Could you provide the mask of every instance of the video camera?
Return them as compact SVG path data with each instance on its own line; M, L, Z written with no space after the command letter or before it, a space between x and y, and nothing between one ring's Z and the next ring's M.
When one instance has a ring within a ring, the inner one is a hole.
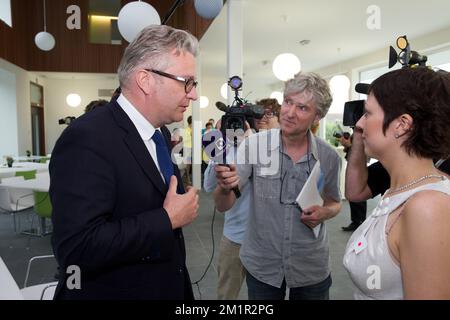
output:
M229 79L228 84L234 91L235 95L233 104L230 107L221 102L216 102L216 107L225 113L221 119L221 128L222 136L226 137L227 130L242 130L244 133L246 129L246 122L249 124L250 128L255 129L255 124L254 119L262 119L264 115L264 108L260 106L251 104L239 97L239 91L241 90L243 82L241 78L237 76L234 76Z
M72 116L68 116L64 118L58 120L58 124L61 125L69 125L73 122L72 121L76 119L77 118Z
M405 34L405 36L398 37L396 42L397 46L401 51L397 54L396 50L390 45L389 60L389 68L392 68L398 61L405 68L419 66L425 66L427 60L427 56L421 55L417 52L410 49L410 45ZM344 106L343 125L345 126L354 127L364 113L364 100L355 100L347 102ZM362 94L368 94L369 84L359 83L355 87L355 91Z

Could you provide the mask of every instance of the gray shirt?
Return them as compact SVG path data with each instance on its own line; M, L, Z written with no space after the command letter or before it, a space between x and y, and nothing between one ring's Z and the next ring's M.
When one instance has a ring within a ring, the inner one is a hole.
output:
M323 198L340 202L339 180L341 161L336 151L324 141L314 136L310 133L308 137L308 153L300 159L297 163L293 163L291 159L281 148L281 137L279 129L272 129L249 137L238 149L237 168L241 185L245 185L248 181L252 179L252 202L250 206L249 219L240 254L241 261L248 272L258 280L273 286L280 288L284 278L289 288L301 287L319 283L328 277L330 270L328 239L325 225L323 225L317 239L309 227L301 222L299 209L293 204L318 159L321 165L322 186L321 191Z

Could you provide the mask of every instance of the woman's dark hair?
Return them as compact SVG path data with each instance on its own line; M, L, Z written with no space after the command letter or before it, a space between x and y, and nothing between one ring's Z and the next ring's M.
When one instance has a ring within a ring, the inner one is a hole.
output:
M103 106L109 103L108 102L108 101L101 99L99 100L94 100L89 103L85 108L85 113L86 113L93 110L98 107Z
M408 153L421 157L438 159L447 157L450 153L450 74L446 72L437 72L425 67L417 67L415 68L404 68L386 73L375 80L369 87L369 94L373 94L384 112L383 133L385 133L391 122L403 114L409 114L413 119L413 124L403 145Z

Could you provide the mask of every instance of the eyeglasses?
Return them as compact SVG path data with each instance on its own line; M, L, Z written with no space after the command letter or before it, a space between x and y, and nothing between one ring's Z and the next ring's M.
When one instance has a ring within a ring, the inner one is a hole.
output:
M185 83L185 92L186 94L190 93L192 89L198 85L198 82L193 79L195 78L189 77L191 78L186 78L179 76L178 76L161 71L152 69L144 69L147 71L152 72L165 77L181 82Z
M264 116L269 119L275 116L276 114L276 113L270 110L265 110Z

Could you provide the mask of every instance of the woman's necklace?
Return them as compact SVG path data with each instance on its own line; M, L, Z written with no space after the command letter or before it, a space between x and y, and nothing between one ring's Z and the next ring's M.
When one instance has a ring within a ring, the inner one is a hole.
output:
M418 178L408 183L393 190L388 190L386 193L386 195L388 195L402 191L407 189L414 185L419 183L427 179L435 178L439 178L442 180L444 180L444 176L435 174L430 174Z

